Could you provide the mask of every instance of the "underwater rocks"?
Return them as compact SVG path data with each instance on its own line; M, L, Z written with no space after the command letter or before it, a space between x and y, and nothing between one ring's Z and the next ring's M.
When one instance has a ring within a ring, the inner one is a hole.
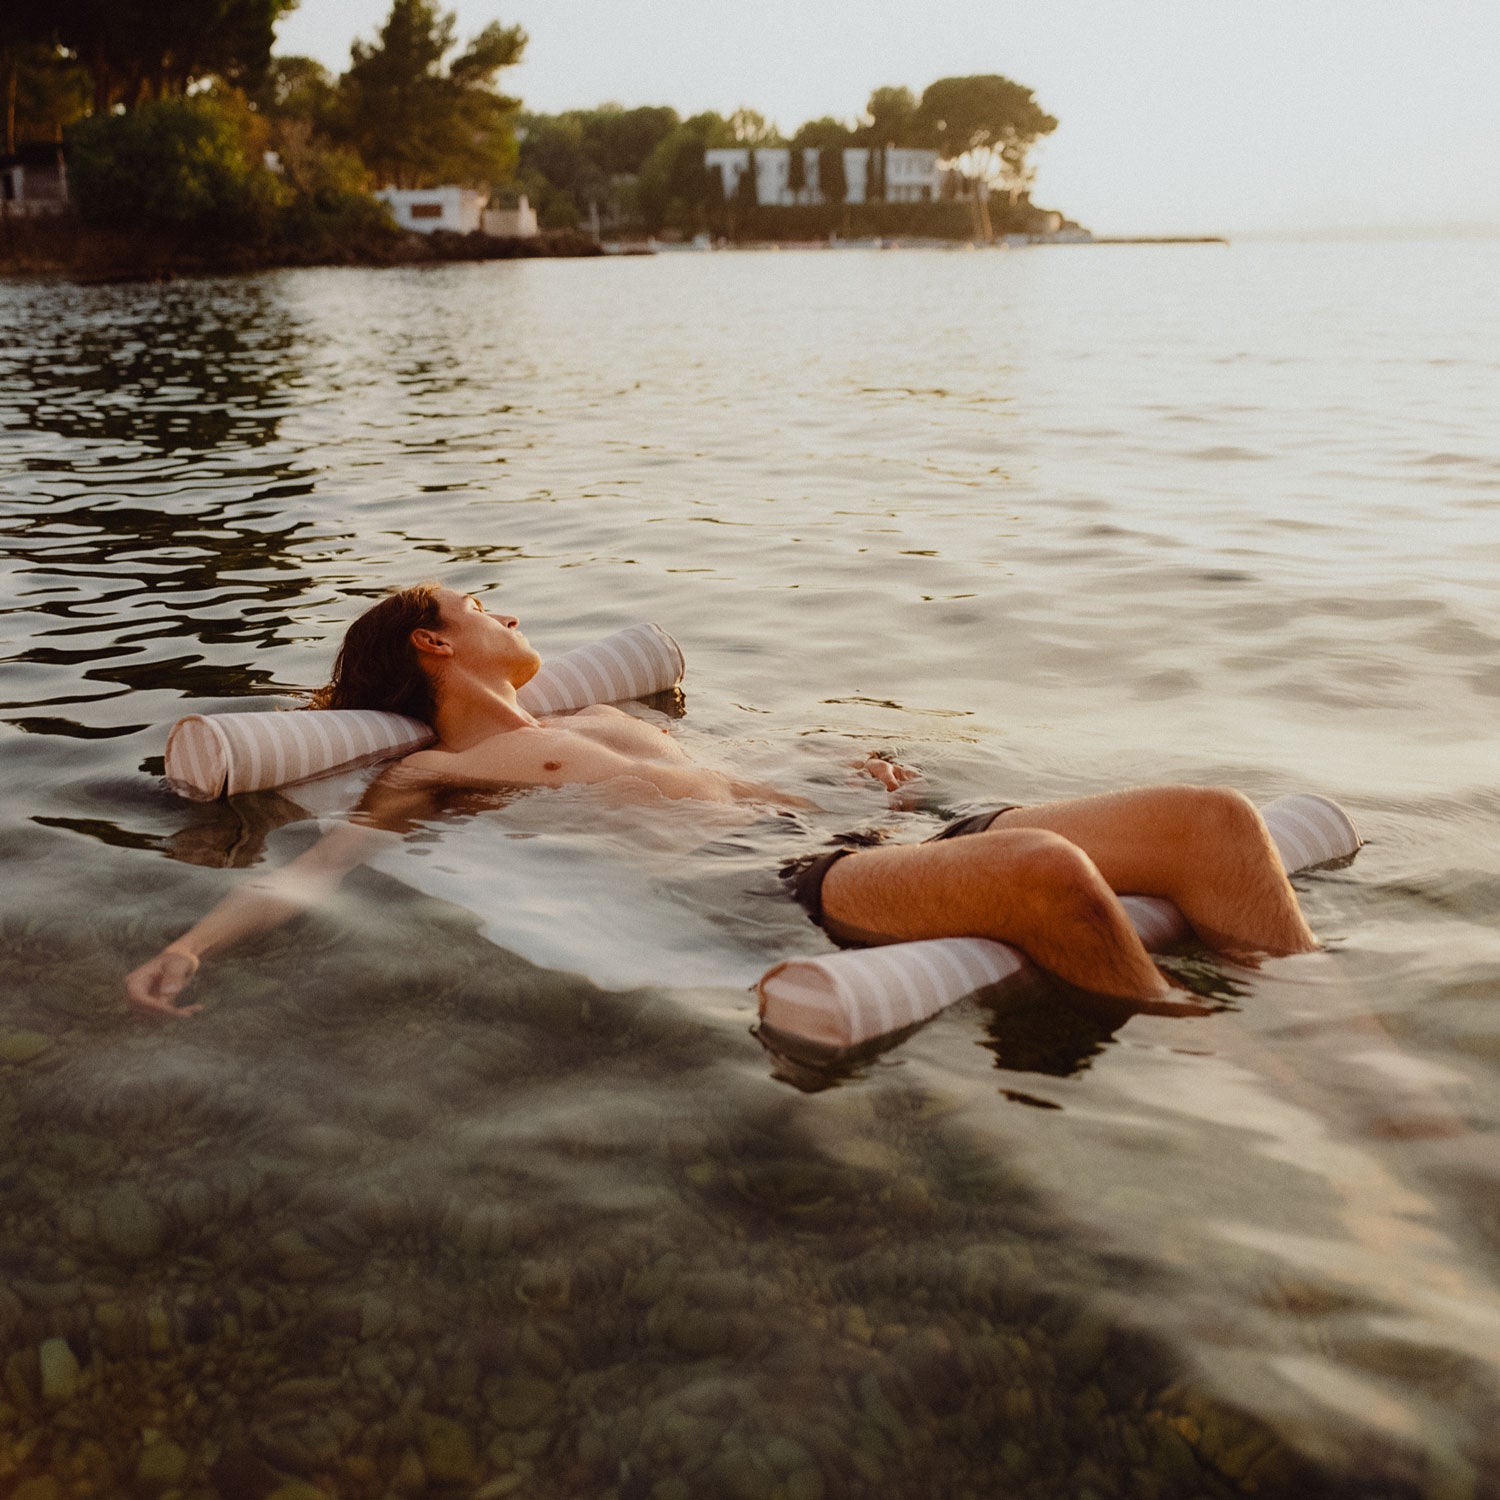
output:
M35 1031L0 1029L0 1063L16 1065L28 1063L48 1050L53 1044L51 1037Z
M1051 1495L1072 1479L1086 1450L1093 1493L1171 1500L1232 1495L1239 1487L1203 1461L1203 1446L1134 1397L1124 1407L1064 1374L1098 1333L1066 1319L1053 1331L960 1318L950 1259L927 1250L937 1274L923 1278L924 1252L853 1241L832 1265L803 1245L689 1234L691 1220L606 1236L591 1230L543 1260L494 1259L482 1280L443 1277L465 1263L416 1231L337 1256L311 1281L282 1271L318 1240L317 1225L271 1229L252 1284L229 1287L184 1256L155 1284L117 1272L74 1281L82 1329L29 1344L8 1361L0 1404L0 1455L18 1455L17 1435L36 1432L36 1444L0 1476L0 1489L56 1475L66 1496L218 1496L225 1500L380 1500L383 1495L616 1495L619 1500L876 1500L916 1493ZM831 1282L873 1257L864 1279L899 1284L900 1293L852 1303ZM70 1309L22 1306L19 1323L32 1331ZM1241 1441L1220 1421L1212 1445L1228 1455ZM1245 1450L1245 1488L1267 1476Z
M157 1255L166 1240L166 1224L162 1215L136 1186L126 1183L105 1192L96 1203L94 1217L95 1231L103 1247L111 1254L125 1261L142 1261Z
M1025 1191L992 1159L944 1136L943 1110L903 1093L900 1072L807 1101L716 1063L704 1029L653 999L588 995L556 978L491 978L497 951L444 930L445 953L396 924L396 938L323 964L330 1001L304 1020L288 1013L306 951L266 964L259 999L206 1014L219 1064L153 1053L129 1081L72 1065L64 1039L0 1070L0 1495L7 1500L510 1500L897 1500L934 1495L1019 1500L1405 1499L1404 1479L1328 1474L1305 1466L1258 1423L1184 1386L1160 1350L1090 1304L1101 1268L1076 1241L1029 1216ZM125 1028L108 1042L136 1067L149 1048Z
M45 1402L66 1402L74 1396L78 1385L79 1365L65 1339L54 1337L43 1341L39 1350L40 1394Z

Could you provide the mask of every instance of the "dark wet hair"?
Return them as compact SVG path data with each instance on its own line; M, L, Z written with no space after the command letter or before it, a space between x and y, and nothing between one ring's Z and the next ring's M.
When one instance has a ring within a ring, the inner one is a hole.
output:
M439 584L424 582L389 594L358 617L347 629L328 684L313 694L309 707L316 709L377 709L403 714L431 724L436 711L431 682L409 637L414 630L436 626L440 621Z

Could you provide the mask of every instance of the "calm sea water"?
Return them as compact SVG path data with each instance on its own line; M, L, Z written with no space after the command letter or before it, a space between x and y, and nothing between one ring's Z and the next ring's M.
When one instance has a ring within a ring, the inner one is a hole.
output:
M327 1492L646 1496L1494 1494L1500 1349L1500 961L1495 722L1500 700L1500 242L994 252L737 254L286 274L141 287L0 284L0 501L4 605L0 1073L0 1477L53 1475L79 1495L146 1487L261 1497L292 1474ZM815 789L828 808L805 832L672 818L610 826L583 794L545 794L429 828L418 849L457 906L367 870L333 908L205 967L202 1017L162 1027L126 1014L119 979L264 860L284 860L316 835L270 795L206 809L176 800L159 778L165 728L176 716L317 684L346 621L383 588L431 574L516 613L544 651L650 617L680 638L690 663L680 735L708 759ZM1242 974L1190 957L1184 972L1223 1004L1204 1020L1104 1016L1053 990L964 1002L885 1055L832 1080L795 1076L756 1045L745 975L822 943L770 872L829 828L884 822L918 836L950 811L1169 778L1338 796L1369 840L1353 865L1297 882L1327 952ZM901 816L827 770L872 744L926 771L924 806Z

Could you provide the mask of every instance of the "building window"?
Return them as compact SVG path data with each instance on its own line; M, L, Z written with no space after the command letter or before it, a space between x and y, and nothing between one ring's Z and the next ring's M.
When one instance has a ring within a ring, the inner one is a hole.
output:
M443 215L443 205L439 203L417 203L410 206L410 215L412 219L440 219Z

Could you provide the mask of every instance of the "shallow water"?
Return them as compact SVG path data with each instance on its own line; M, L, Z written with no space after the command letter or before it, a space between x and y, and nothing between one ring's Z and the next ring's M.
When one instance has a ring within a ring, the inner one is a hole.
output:
M0 527L5 535L0 932L9 992L1 1030L0 1476L54 1474L82 1494L124 1484L258 1498L295 1474L330 1492L688 1495L1493 1493L1500 1347L1495 1131L1500 1112L1495 761L1500 243L719 256L282 274L146 288L0 284ZM317 683L360 601L420 574L495 595L545 651L652 617L687 650L685 739L747 773L814 787L827 809L804 826L600 825L587 799L551 794L440 826L422 847L478 917L362 871L333 909L210 966L202 1017L164 1029L124 1013L118 978L240 879L234 867L306 846L272 798L193 808L158 779L168 722ZM757 1047L745 977L824 940L781 895L771 867L837 828L885 824L916 837L952 810L1172 778L1337 795L1369 841L1353 866L1297 881L1328 952L1243 975L1190 959L1187 977L1226 1002L1206 1020L1102 1017L1052 990L966 1003L825 1089ZM827 771L860 745L889 747L928 774L922 809L899 815Z

